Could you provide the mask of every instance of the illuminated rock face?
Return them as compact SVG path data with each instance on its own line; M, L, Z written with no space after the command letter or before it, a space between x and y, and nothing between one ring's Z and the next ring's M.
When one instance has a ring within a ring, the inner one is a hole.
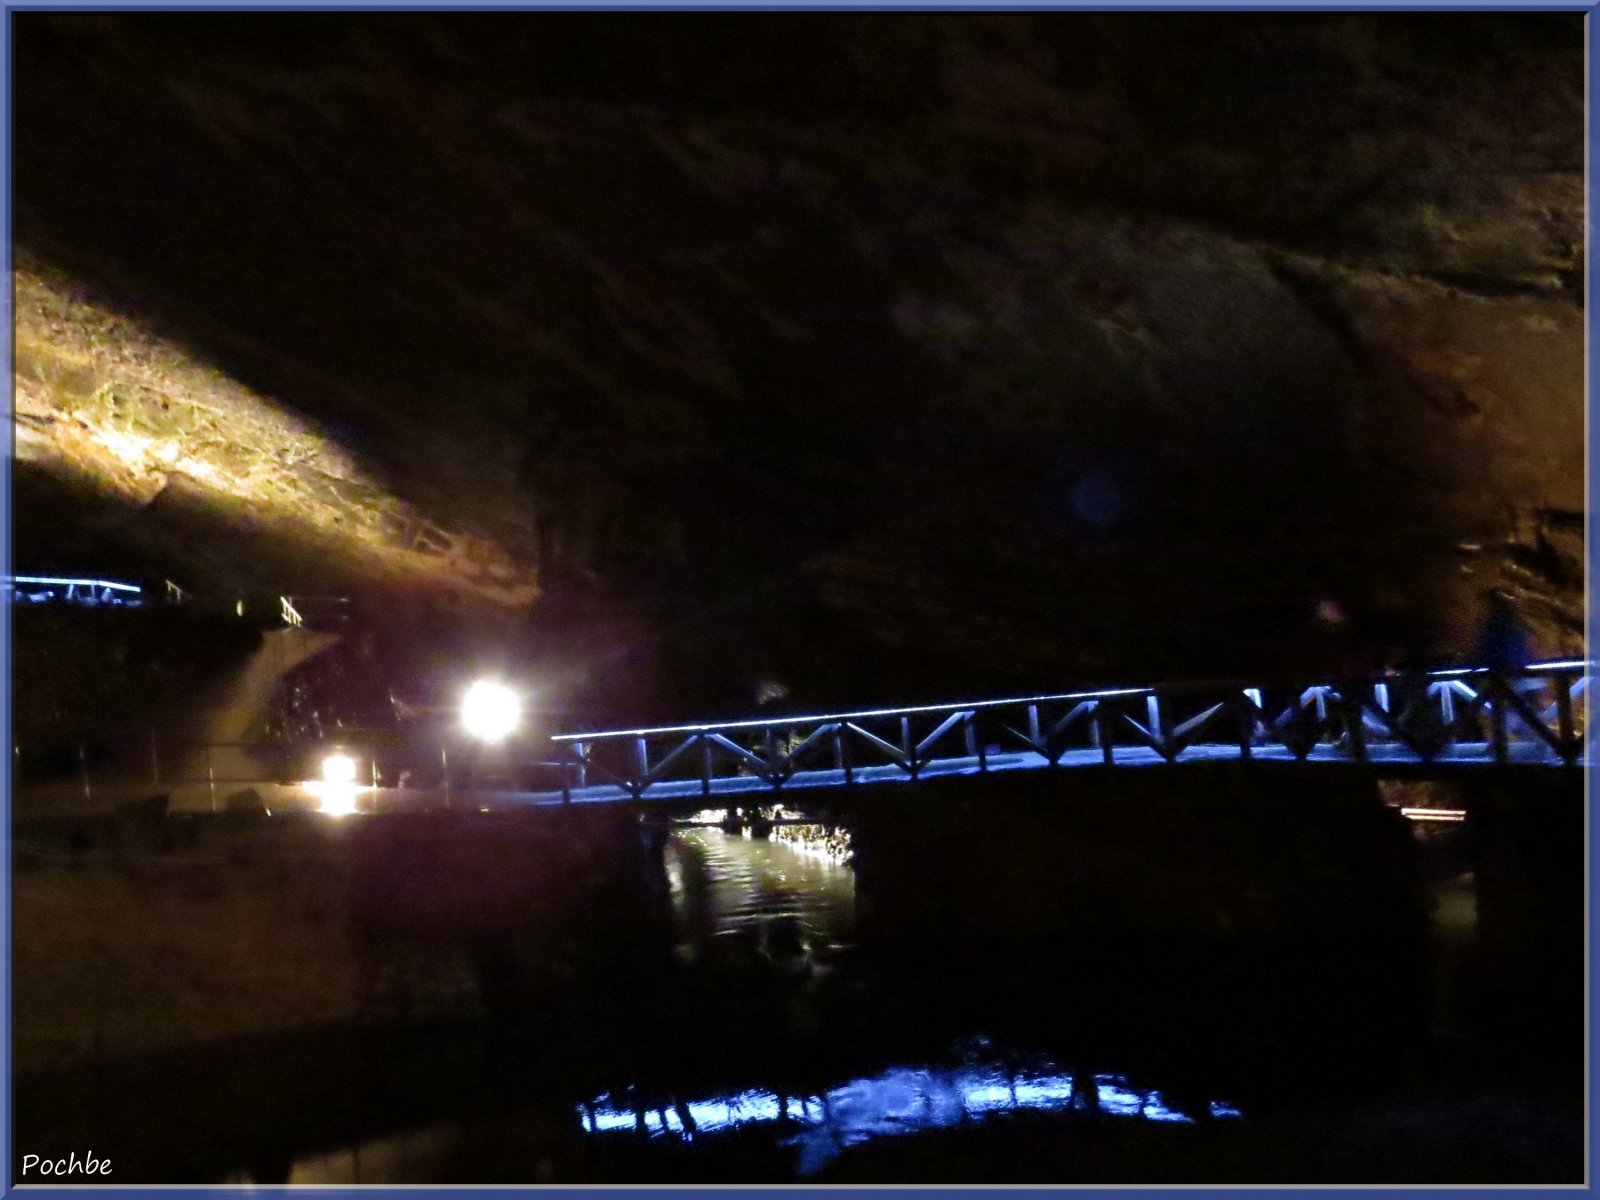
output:
M1576 639L1582 464L1582 19L1558 15L1171 15L274 17L270 39L247 18L22 17L17 36L17 229L22 246L173 332L203 361L307 417L408 513L503 552L507 600L527 602L535 562L546 599L536 619L577 639L621 621L657 648L656 674L718 691L760 673L848 697L1062 680L1300 667L1341 655L1313 614L1334 600L1365 657L1470 646L1482 587L1509 582L1553 651Z
M56 273L25 259L14 272L16 452L22 507L19 557L94 566L105 542L119 539L169 573L182 575L191 591L213 599L254 590L340 589L354 582L401 584L502 604L530 601L536 591L531 572L515 570L503 549L484 539L442 530L369 472L317 426L197 359L182 346L119 314ZM46 521L51 504L36 493L46 480L93 498L90 523L102 547L74 546Z

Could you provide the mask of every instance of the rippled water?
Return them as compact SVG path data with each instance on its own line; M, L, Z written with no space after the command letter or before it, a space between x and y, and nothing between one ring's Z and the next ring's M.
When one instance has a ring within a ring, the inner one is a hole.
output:
M766 1079L759 1071L721 1088L667 1080L591 1093L567 1105L469 1123L434 1125L294 1162L288 1182L300 1184L383 1183L471 1180L473 1168L490 1171L484 1178L548 1181L563 1174L561 1144L589 1140L597 1152L655 1146L691 1157L731 1138L756 1139L791 1162L792 1178L809 1178L846 1150L875 1140L971 1123L998 1113L1061 1112L1166 1124L1236 1118L1241 1114L1224 1098L1187 1094L1182 1104L1122 1074L1074 1069L1014 1042L1003 1044L979 1029L945 1037L941 1049L893 1062L863 1050L856 1074L834 1054L826 1066L808 1070L787 1060ZM851 868L789 842L694 828L675 836L666 855L681 962L719 983L746 987L769 1015L774 1041L804 1049L829 1036L823 1001L830 994L854 995L855 888ZM795 1074L810 1075L810 1086L793 1086Z
M1134 1091L1122 1076L1104 1074L1076 1077L1045 1063L1027 1071L993 1061L986 1053L991 1045L981 1038L968 1044L976 1061L948 1061L896 1067L816 1094L792 1096L754 1090L653 1109L631 1107L604 1094L580 1108L587 1131L595 1134L623 1131L689 1139L756 1125L774 1125L782 1145L798 1148L796 1170L801 1179L813 1174L847 1148L880 1138L955 1126L992 1113L1066 1110L1163 1122L1193 1123L1197 1117L1170 1107L1159 1091ZM1211 1101L1199 1117L1221 1119L1240 1117L1239 1110L1223 1101Z
M734 1132L769 1131L774 1145L794 1150L795 1175L802 1180L812 1176L848 1148L879 1139L956 1126L993 1113L1072 1111L1151 1122L1192 1123L1198 1118L1170 1107L1159 1091L1134 1091L1124 1077L1101 1074L1079 1080L1044 1066L1021 1071L979 1061L935 1063L893 1068L813 1095L788 1095L754 1089L651 1107L630 1107L627 1099L603 1095L576 1106L577 1117L587 1135L659 1139L688 1145ZM436 1178L439 1170L480 1148L458 1125L439 1125L296 1161L288 1183L314 1185L415 1182ZM1200 1119L1239 1118L1239 1111L1223 1101L1212 1101ZM540 1157L535 1147L528 1147L528 1180L540 1181ZM971 1047L981 1055L985 1047L979 1042Z
M667 865L682 948L690 959L709 953L718 941L750 942L768 953L784 953L775 943L799 935L807 949L823 952L849 947L854 937L855 893L850 867L830 861L787 840L752 838L747 831L734 835L717 829L688 829L668 847Z

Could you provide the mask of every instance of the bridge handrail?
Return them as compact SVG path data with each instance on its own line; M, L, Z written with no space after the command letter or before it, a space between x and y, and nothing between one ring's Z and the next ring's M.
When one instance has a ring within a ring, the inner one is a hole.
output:
M776 714L761 718L620 730L552 735L551 740L560 742L600 740L621 737L642 737L680 733L706 733L730 729L759 728L776 725L839 722L887 716L901 716L964 712L979 709L1060 701L1144 695L1153 692L1152 687L1097 690L928 705L923 705L823 714Z
M1308 683L1303 679L1262 680L1258 679L1180 680L1135 687L1106 688L951 703L878 708L834 713L773 714L769 716L728 721L706 721L673 725L552 734L550 741L588 743L618 738L636 738L675 734L701 734L734 729L749 729L943 713L948 714L1011 706L1054 702L1158 695L1181 696L1289 688L1338 687L1352 683L1394 683L1421 676L1433 680L1479 676L1524 677L1543 675L1580 675L1600 673L1600 660L1560 659L1526 664L1519 668L1451 667L1418 671L1392 670L1380 674L1350 677L1319 676L1324 682Z

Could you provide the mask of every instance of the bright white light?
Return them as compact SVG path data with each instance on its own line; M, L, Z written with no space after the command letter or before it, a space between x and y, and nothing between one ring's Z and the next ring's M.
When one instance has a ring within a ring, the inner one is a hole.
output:
M316 812L335 817L347 816L358 812L358 796L369 789L356 783L357 764L352 757L340 751L325 756L321 766L323 778L303 781L302 788L318 801Z
M357 764L353 758L341 752L335 752L325 757L322 763L322 776L324 781L330 784L353 784L356 778Z
M499 742L516 729L521 721L521 701L511 689L500 683L489 681L479 681L471 685L464 697L461 710L462 725L471 736L486 742Z

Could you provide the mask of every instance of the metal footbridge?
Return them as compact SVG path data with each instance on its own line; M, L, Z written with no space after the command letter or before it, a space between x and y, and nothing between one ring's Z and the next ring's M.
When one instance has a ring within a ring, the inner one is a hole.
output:
M19 792L35 815L103 809L163 792L175 811L218 812L240 805L289 810L308 803L326 813L373 812L464 806L490 809L616 802L683 809L775 805L792 793L817 806L883 786L949 777L1016 777L1022 772L1158 771L1207 763L1243 764L1245 770L1355 772L1378 778L1428 778L1497 772L1578 773L1597 757L1587 705L1600 663L1566 659L1507 671L1462 667L1346 682L1206 682L1074 691L1012 698L525 737L480 763L459 732L439 742L414 735L345 738L314 750L313 773L328 752L351 756L360 764L348 786L273 773L278 743L185 744L115 741L77 749L76 770Z
M1513 767L1577 770L1594 757L1586 704L1597 670L1594 662L1570 659L1513 669L1456 668L1337 683L1290 684L1196 683L1120 688L947 704L566 734L552 738L562 788L527 795L532 802L665 801L775 795L791 792L1026 770L1153 768L1196 762L1271 762L1365 769L1377 775L1414 776Z

